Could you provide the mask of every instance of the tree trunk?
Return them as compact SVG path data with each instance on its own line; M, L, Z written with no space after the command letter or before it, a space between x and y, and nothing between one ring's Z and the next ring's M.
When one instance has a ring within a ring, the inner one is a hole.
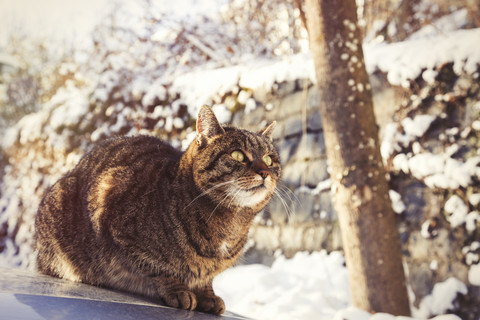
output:
M373 111L372 97L368 76L365 69L360 30L357 26L357 21L355 0L334 1L320 0L306 0L307 16L310 44L314 59L321 104L320 109L323 123L327 155L331 171L332 187L335 193L335 205L339 218L353 302L356 307L371 312L385 312L397 315L410 315L401 250L395 215L392 209L386 175L379 150L378 131Z

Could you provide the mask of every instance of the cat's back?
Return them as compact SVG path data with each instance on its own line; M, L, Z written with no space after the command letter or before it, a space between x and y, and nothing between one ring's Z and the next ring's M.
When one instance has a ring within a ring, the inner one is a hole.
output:
M73 175L80 175L87 174L90 178L94 177L111 168L120 167L124 167L137 172L146 172L150 170L160 170L170 167L180 159L182 152L176 149L169 144L155 137L142 135L133 137L116 137L105 141L96 146L81 159L76 167L72 172Z

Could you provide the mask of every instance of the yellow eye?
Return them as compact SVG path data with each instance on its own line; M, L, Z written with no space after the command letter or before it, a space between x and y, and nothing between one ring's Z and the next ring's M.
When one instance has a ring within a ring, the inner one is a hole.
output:
M271 166L272 164L272 158L270 156L266 155L263 158L264 163L268 166Z
M240 162L243 162L245 159L245 155L240 151L236 150L231 153L231 157L236 160Z

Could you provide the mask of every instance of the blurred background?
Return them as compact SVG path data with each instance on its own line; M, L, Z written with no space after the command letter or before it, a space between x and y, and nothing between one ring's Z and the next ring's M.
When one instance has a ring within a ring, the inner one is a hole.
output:
M63 1L1 0L0 12L0 265L33 269L32 235L36 209L45 190L75 165L81 156L99 141L117 135L151 134L168 140L176 147L185 149L195 136L195 119L198 108L205 104L212 105L220 121L251 129L258 129L270 121L278 121L274 139L283 163L282 199L276 197L254 222L243 263L271 266L288 258L306 259L297 252L334 252L343 250L332 198L313 62L309 49L303 1L299 0L219 0L135 1L91 0L79 2ZM357 0L358 16L364 39L363 46L380 134L382 156L389 175L390 195L397 216L412 304L426 317L450 311L472 320L480 318L480 212L480 6L477 0L380 0ZM436 284L454 283L446 288L454 293L447 308L435 310L432 296Z

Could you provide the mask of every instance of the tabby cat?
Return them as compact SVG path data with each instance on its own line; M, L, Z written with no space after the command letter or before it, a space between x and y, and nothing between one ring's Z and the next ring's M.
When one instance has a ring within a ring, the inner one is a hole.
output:
M233 264L239 257L245 244L249 227L256 214L264 208L274 193L281 170L278 154L271 141L275 122L257 133L229 126L220 125L211 108L204 106L199 110L196 137L184 154L157 138L148 136L122 137L107 140L85 155L74 169L63 177L48 190L39 207L35 223L36 232L37 266L40 272L62 278L136 293L163 301L168 306L217 314L223 313L225 309L224 301L214 294L211 283L215 276Z

